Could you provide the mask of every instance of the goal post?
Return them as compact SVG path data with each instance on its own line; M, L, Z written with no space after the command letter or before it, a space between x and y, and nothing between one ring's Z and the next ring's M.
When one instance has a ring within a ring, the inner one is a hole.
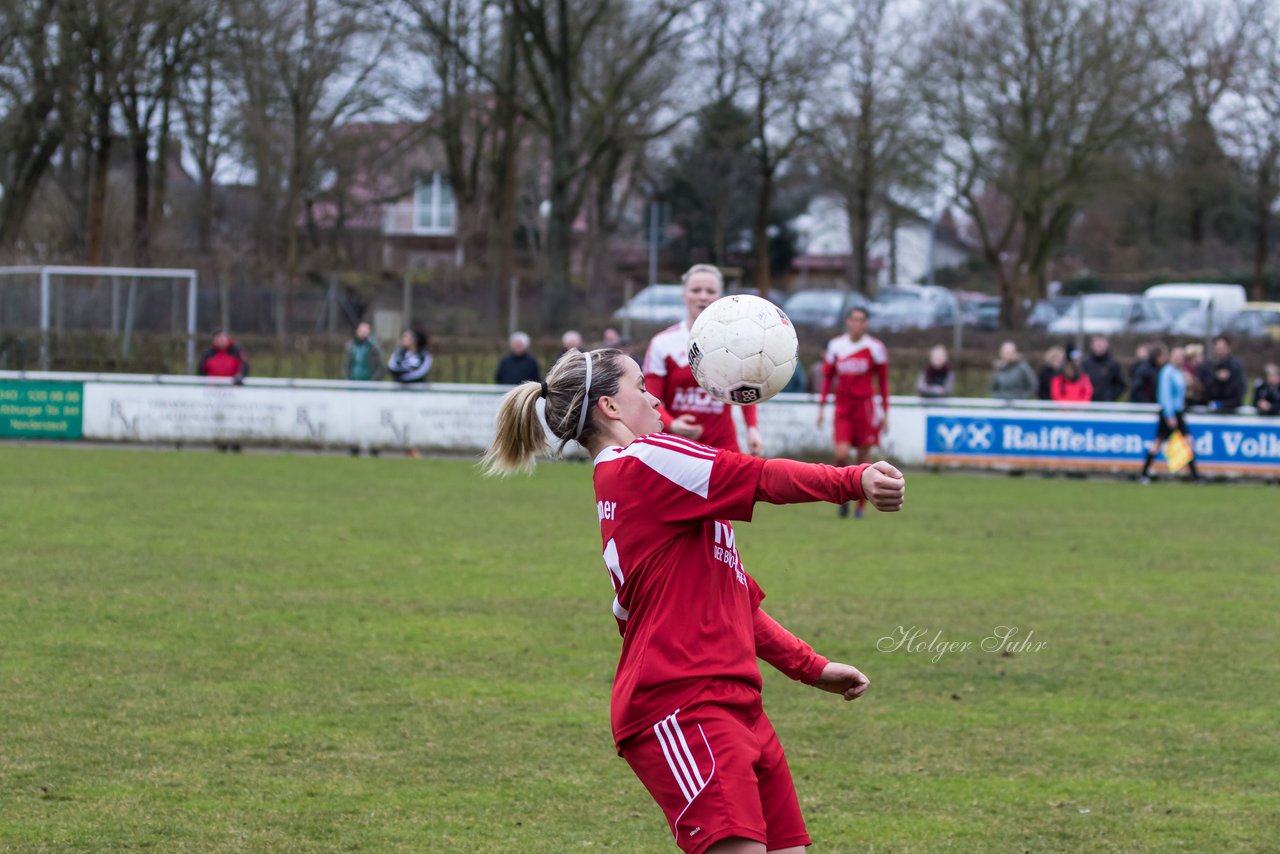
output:
M122 352L126 357L137 321L137 284L140 279L158 279L186 283L185 350L187 373L195 372L195 360L198 296L198 273L195 269L112 267L61 265L0 266L0 289L5 285L4 279L35 277L38 282L38 327L40 334L39 366L41 370L49 370L51 359L49 342L51 332L56 325L61 330L61 318L66 306L66 295L55 295L55 283L59 285L69 279L86 278L93 280L110 280L112 284L110 303L110 331L122 335ZM120 284L123 279L130 283L123 307ZM60 315L55 318L55 305Z

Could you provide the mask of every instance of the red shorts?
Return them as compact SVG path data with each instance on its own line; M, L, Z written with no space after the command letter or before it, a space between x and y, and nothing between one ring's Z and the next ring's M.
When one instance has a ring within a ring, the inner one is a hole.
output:
M836 402L834 419L834 440L836 444L849 444L855 447L866 447L878 445L880 429L883 420L881 398L871 397Z
M690 854L700 854L717 841L735 836L765 843L769 850L811 844L782 747L768 718L757 706L753 711L707 703L674 713L653 727L629 737L619 746L622 755L664 812L679 848Z

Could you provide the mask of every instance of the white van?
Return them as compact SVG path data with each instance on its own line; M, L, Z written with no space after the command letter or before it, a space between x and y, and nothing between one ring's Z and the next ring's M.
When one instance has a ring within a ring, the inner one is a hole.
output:
M1158 304L1163 313L1174 322L1185 313L1195 310L1205 314L1212 305L1215 318L1220 317L1225 321L1239 311L1247 300L1245 289L1241 284L1166 283L1146 288L1144 296Z

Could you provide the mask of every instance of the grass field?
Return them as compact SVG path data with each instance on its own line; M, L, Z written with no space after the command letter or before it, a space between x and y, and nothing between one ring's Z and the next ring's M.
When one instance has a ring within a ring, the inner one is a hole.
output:
M453 851L674 850L660 814L610 745L607 698L618 646L585 465L544 465L534 478L483 482L467 461L0 446L0 646L0 848L18 851ZM1278 846L1280 790L1280 585L1275 538L1280 495L1274 487L1157 485L912 474L904 514L840 521L829 506L763 508L737 535L746 566L768 591L770 613L828 655L860 665L874 681L868 696L852 705L766 672L765 702L787 748L817 851L1263 851ZM877 651L878 640L915 628L975 646L1002 624L1045 644L1039 651Z

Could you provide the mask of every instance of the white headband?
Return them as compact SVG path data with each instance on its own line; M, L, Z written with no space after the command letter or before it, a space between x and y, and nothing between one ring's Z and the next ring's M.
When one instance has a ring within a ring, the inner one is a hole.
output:
M590 398L590 391L592 375L592 360L589 352L585 352L584 355L586 371L585 382L584 398L581 409L577 430L574 437L575 440L579 439L582 434L586 421Z

